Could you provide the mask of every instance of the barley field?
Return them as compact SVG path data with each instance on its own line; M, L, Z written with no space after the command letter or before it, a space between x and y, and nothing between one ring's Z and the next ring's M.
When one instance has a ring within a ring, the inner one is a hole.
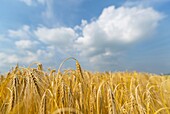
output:
M83 70L77 60L73 58L68 58L74 60L75 60L76 69L69 69L62 71L60 70L62 66L68 59L62 62L58 70L53 69L49 69L46 71L43 70L43 65L39 63L33 63L38 67L34 67L31 65L26 68L20 67L18 65L11 71L5 74L0 76L0 114L170 114L170 76L162 76L153 74L133 72L106 72L100 73L98 72L94 73Z

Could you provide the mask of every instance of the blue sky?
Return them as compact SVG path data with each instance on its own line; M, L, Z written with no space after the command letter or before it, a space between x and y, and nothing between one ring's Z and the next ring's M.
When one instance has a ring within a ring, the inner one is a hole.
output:
M58 68L61 61L68 57L72 56L78 59L84 69L95 71L135 71L155 73L170 73L170 16L170 0L106 0L40 0L1 0L0 5L0 72L5 72L10 70L12 66L14 66L18 63L22 66L27 66L33 62L41 62L46 67ZM73 67L74 63L69 61L65 66L65 68Z

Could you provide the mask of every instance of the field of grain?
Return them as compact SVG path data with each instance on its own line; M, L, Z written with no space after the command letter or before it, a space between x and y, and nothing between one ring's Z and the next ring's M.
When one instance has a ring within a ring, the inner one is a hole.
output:
M75 60L76 70L70 69L61 72L60 68L65 61L61 65L57 71L52 69L44 72L42 64L36 63L37 67L30 66L27 68L16 66L13 70L9 72L5 75L0 76L0 114L170 114L170 76L162 76L151 74L146 73L128 72L114 72L94 73L83 70L77 60L73 58L68 58Z

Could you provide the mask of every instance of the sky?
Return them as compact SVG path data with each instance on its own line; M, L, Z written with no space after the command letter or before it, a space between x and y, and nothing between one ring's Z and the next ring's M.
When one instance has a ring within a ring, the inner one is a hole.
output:
M43 64L45 68L53 68L57 69L63 60L69 57L75 57L80 63L84 70L96 71L134 71L154 73L170 73L170 6L170 0L1 0L0 3L0 72L3 73L8 71L17 64L26 67L34 62L39 62ZM69 61L62 67L67 68L74 68L75 64L74 61Z

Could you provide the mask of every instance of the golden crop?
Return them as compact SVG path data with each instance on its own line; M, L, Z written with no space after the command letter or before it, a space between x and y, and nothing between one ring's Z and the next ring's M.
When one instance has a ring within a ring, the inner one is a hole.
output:
M42 64L37 63L37 68L24 68L16 66L12 71L5 75L0 77L0 114L73 114L71 113L78 114L170 114L170 76L161 76L150 74L145 73L129 72L116 72L94 73L82 70L79 63L76 59L72 58L72 59L76 60L76 70L68 69L61 73L60 69L62 65L65 61L62 63L58 71L52 70L46 71L46 73L43 69Z

